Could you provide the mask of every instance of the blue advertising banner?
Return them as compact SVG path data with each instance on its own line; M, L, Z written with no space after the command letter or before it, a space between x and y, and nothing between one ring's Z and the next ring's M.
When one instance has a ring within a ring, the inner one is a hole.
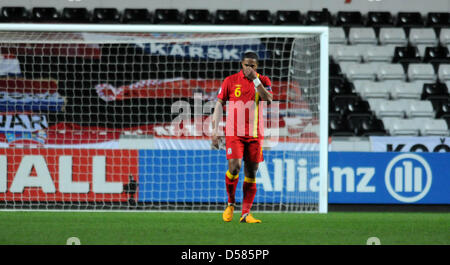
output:
M225 188L225 174L228 168L225 151L207 150L139 150L139 189L138 200L142 202L215 202L222 203L228 199ZM258 191L255 198L255 203L264 202L270 203L289 202L302 202L306 199L310 202L317 202L318 198L319 182L318 151L313 157L313 152L300 152L290 151L286 152L276 151L264 152L265 162L261 163L257 175L257 187ZM242 198L243 169L241 169L240 179L236 192L236 198ZM299 197L298 193L305 193Z
M331 152L329 158L330 181L329 196L329 203L392 204L412 203L419 204L450 204L450 172L447 165L450 160L450 154L446 153L385 153Z
M370 204L400 204L404 203L425 204L450 204L450 174L446 166L450 160L450 153L421 153L329 152L329 203ZM206 150L140 150L139 155L139 189L138 200L142 202L225 202L227 197L224 180L227 167L224 151ZM264 151L265 162L261 163L257 176L257 188L256 203L318 202L319 174L318 157L314 152L276 151ZM237 188L236 198L242 198L242 179ZM243 178L243 170L239 176Z

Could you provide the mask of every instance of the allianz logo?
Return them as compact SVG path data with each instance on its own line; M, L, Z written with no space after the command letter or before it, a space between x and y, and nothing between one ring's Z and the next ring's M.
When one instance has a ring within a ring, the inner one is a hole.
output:
M420 155L409 154L401 154L393 158L387 165L384 171L384 180L385 188L392 197L400 202L409 203L415 202L421 199L429 192L432 182L432 172L428 163ZM261 163L258 172L256 182L262 184L263 191L270 192L319 192L320 184L319 168L317 164L309 165L307 159L302 158L297 160L293 159L272 159L273 171L269 173L268 167L266 162ZM375 186L373 181L374 177L382 178L382 175L376 175L376 170L380 170L384 167L341 167L331 166L329 173L329 192L366 193L373 193L377 192L377 188L384 188L380 186Z
M432 182L432 171L427 161L420 156L415 154L402 154L393 158L386 167L385 176L385 184L389 194L400 202L409 203L415 202L421 199L429 192Z

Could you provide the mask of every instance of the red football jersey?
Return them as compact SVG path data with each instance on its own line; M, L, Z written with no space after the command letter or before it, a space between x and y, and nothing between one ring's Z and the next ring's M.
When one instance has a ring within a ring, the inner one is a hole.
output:
M233 136L259 138L263 138L264 123L263 118L263 106L259 97L259 93L255 89L254 83L245 77L242 70L241 71L226 78L223 82L217 97L224 102L227 102L227 114L225 132L225 136ZM267 90L272 94L271 83L269 77L258 74L258 78Z

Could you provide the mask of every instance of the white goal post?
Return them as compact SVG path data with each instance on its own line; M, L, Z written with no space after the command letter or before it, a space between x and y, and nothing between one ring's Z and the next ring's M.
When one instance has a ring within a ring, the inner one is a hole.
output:
M259 187L253 210L328 213L328 57L328 27L314 26L155 25L55 24L0 23L0 92L1 96L0 147L0 209L44 209L93 210L104 209L133 210L220 210L226 201L225 180L226 163L224 150L210 150L208 134L181 135L173 132L166 119L174 119L169 113L183 109L183 102L194 103L193 113L188 112L189 125L209 121L204 113L209 101L214 101L221 82L230 73L239 71L239 57L247 50L255 51L261 58L261 71L272 80L277 110L264 115L279 115L283 121L269 131L268 143L276 135L277 147L267 146L264 156L267 161L258 172ZM196 99L201 103L199 117L196 107Z

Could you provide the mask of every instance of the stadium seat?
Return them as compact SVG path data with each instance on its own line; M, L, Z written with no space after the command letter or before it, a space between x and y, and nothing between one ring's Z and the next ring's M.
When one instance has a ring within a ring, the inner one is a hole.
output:
M382 46L372 46L368 49L365 49L362 54L362 58L364 62L390 62L393 60L394 52L396 46L394 45L386 45Z
M158 24L181 24L182 20L181 14L180 13L178 9L156 9L154 12L154 18L153 23Z
M3 22L28 22L29 20L29 11L24 7L19 7L21 6L15 7L11 6L7 7L2 7L1 12L1 18Z
M419 44L415 46L418 50L419 51L419 55L422 59L425 55L425 51L428 46L429 45L423 44Z
M438 77L441 82L445 82L450 80L450 63L446 64L440 64L438 68Z
M387 132L384 127L383 123L380 119L376 118L373 118L369 120L364 120L361 122L360 129L362 136L383 136L387 135Z
M331 97L329 102L330 104L330 112L333 113L337 113L343 116L346 116L348 112L349 104L350 102L354 102L361 99L356 95L339 95Z
M414 27L422 27L424 24L422 16L420 12L398 12L397 17L396 26L401 27L405 27L409 28Z
M335 61L339 62L338 57L338 52L341 48L341 47L346 45L342 44L331 44L330 42L329 49L329 58Z
M347 44L347 38L344 29L340 27L330 27L329 30L329 43L332 44Z
M185 11L184 22L186 24L211 24L212 20L212 17L208 9L188 9Z
M360 96L354 95L336 95L338 96L334 96L331 100L332 112L342 114L340 115L345 116L351 113L365 113L372 114L369 104L366 100L363 100Z
M349 29L348 38L348 40L350 44L367 44L376 45L378 42L374 29L369 27L368 28L358 27L353 27Z
M426 24L428 27L432 27L434 28L439 27L437 28L444 27L450 27L450 13L446 12L429 12L427 16L427 20Z
M333 23L332 16L328 9L322 9L322 11L309 11L306 13L305 24L308 25L332 25Z
M392 80L404 80L406 79L406 75L403 67L401 64L391 63L380 63L377 68L376 77L377 77L379 81Z
M363 17L360 11L338 11L336 15L335 21L335 25L337 26L344 27L355 27L363 26L364 24Z
M442 46L446 46L450 44L450 28L442 28L440 31L439 39L440 43Z
M435 96L430 96L427 98L432 104L436 114L434 117L439 118L445 115L450 115L450 97L447 95L437 95Z
M447 90L450 95L450 80L448 80L443 83L446 85L446 86L448 90Z
M341 68L340 68L339 64L334 61L333 58L330 58L329 61L329 76L331 77L342 76Z
M395 48L392 60L393 63L420 63L423 59L420 57L418 48L413 46L397 46Z
M60 19L60 15L56 8L50 7L36 7L32 9L32 21L38 23L52 23L56 22Z
M354 135L359 136L381 136L386 135L386 131L383 124L381 120L378 119L371 114L365 113L352 113L347 116L348 125L349 129L353 131Z
M238 10L220 10L222 9L216 10L216 12L214 22L216 24L242 24L242 20L240 11Z
M377 46L369 44L357 44L355 45L351 45L355 51L355 53L359 54L361 57L361 61L367 63L372 63L377 64L381 62L384 62L386 58L381 58L384 56L388 56L386 51L381 52L378 48L382 47L381 49L385 50L389 50L389 46ZM392 53L389 55L392 56Z
M279 25L300 25L304 24L304 19L299 10L281 10L276 12L274 20L274 24Z
M372 110L370 108L369 102L363 99L358 96L354 101L350 101L348 104L348 110L347 114L368 114L372 114Z
M393 18L393 17L390 12L381 12L371 11L367 13L367 17L366 26L377 28L382 27L389 27L394 25Z
M408 42L408 40L405 32L403 28L387 27L381 27L379 33L379 41L381 45L392 44L394 44L400 46L406 46Z
M391 136L419 136L419 130L420 126L409 119L398 118L392 117L385 117L387 118L382 118L383 123L385 127Z
M439 109L436 110L436 118L441 118L450 116L450 101L446 101L448 102L442 102L444 103L440 104Z
M253 25L271 25L272 23L272 18L271 14L269 10L247 10L246 15L246 20L248 24Z
M376 116L381 118L388 117L394 117L403 118L405 114L405 109L407 108L406 103L404 100L389 100L377 98L370 98L366 101L368 101L370 108L376 115Z
M341 112L341 108L335 105L337 104L332 100L331 96L329 99L329 113L330 115L333 114L341 116L342 115Z
M338 44L340 45L330 45L329 48L329 52L330 56L332 56L335 61L340 62L344 61L361 62L362 60L362 55L363 49L360 48L362 47L358 47L355 45L344 45Z
M447 114L443 115L439 118L445 120L447 122L447 126L449 129L450 131L450 114Z
M409 41L411 45L422 45L435 46L439 43L439 39L438 39L435 31L431 28L411 28L409 32Z
M354 134L350 128L348 128L348 124L346 120L343 119L341 115L334 113L330 113L329 116L329 135L332 136L353 136Z
M349 81L359 80L363 79L364 80L370 80L374 81L376 78L376 67L375 63L366 63L346 62L339 63L343 74L347 77Z
M425 100L412 100L414 99L408 100L403 100L402 98L402 101L407 102L403 105L406 106L405 113L406 117L410 118L421 117L427 117L432 118L436 115L435 114L431 101Z
M423 86L421 97L421 99L428 99L429 97L436 96L448 96L449 94L447 85L444 83L425 83Z
M364 99L374 98L378 98L389 99L389 86L385 83L387 82L376 82L364 80L357 80L353 82L353 83L355 91L356 92Z
M122 20L123 23L136 24L148 24L152 23L152 18L150 13L147 8L146 10L145 8L139 9L127 9L129 8L125 9L123 13Z
M330 77L329 80L329 94L331 98L338 95L355 95L354 87L352 83L348 82L345 78L341 77Z
M447 47L438 46L436 47L426 47L423 58L423 62L428 63L437 64L450 63L450 55L449 51Z
M390 95L392 99L414 99L418 100L421 99L422 92L423 88L423 82L421 81L417 81L413 82L398 82L392 83L392 85L390 88Z
M85 8L64 8L62 12L62 20L66 23L89 23L91 20L91 15L89 11Z
M95 8L93 11L92 22L97 23L102 23L111 24L120 23L121 16L120 15L119 11L115 8Z
M420 63L412 63L408 65L407 75L409 80L411 81L418 80L427 80L431 82L435 82L437 80L437 76L434 69L432 64Z
M415 118L411 119L411 123L414 123L419 129L420 135L425 136L447 136L449 133L449 126L448 128L447 123L444 119L422 118Z

